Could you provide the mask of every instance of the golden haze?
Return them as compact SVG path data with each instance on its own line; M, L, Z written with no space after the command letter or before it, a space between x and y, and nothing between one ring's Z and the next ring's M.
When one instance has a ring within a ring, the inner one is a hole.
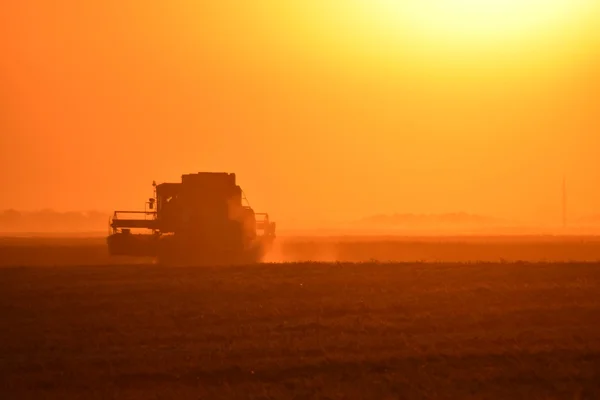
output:
M170 2L42 0L31 2L5 2L0 7L0 86L0 181L3 185L0 208L70 210L139 208L151 191L150 181L177 181L182 173L209 170L235 171L253 206L290 225L300 221L316 225L327 219L350 219L375 213L464 211L515 219L559 224L562 174L569 178L570 214L580 217L600 211L600 170L596 161L600 144L600 20L598 6L582 1L531 1L530 7L516 7L493 14L483 8L467 8L468 0L417 2L365 1L236 1L202 2L175 0Z

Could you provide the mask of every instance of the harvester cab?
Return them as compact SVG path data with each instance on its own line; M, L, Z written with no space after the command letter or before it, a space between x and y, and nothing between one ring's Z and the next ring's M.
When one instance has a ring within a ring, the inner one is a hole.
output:
M154 257L163 263L221 263L258 262L269 249L275 237L275 223L270 220L268 213L257 213L250 207L241 188L236 182L236 175L232 173L202 172L183 175L180 183L153 183L154 195L146 204L144 211L115 211L109 223L110 231L107 240L110 255L117 255Z

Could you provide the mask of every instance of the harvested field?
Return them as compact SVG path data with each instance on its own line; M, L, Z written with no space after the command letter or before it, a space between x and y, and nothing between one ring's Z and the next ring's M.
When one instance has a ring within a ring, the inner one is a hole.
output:
M0 244L0 313L0 392L5 399L42 399L108 398L121 399L378 398L519 398L600 399L600 263L571 262L503 263L290 263L218 268L166 268L148 264L110 265L102 251L102 241L80 242L11 242L7 239ZM554 243L575 260L581 241ZM594 257L597 243L586 256Z
M548 236L444 237L403 237L383 236L371 237L351 236L339 237L282 237L277 239L275 247L265 261L270 262L312 262L316 261L333 262L337 261L354 262L374 261L387 262L506 262L521 261L600 262L600 237L592 236L574 236L562 237ZM153 260L122 257L109 257L104 237L74 238L56 237L0 237L0 266L39 266L149 264Z
M350 236L346 237L315 238L305 237L283 238L277 242L277 246L271 256L272 261L339 261L360 262L364 261L405 262L423 261L430 262L470 262L483 261L492 262L517 261L600 261L600 237L571 236L567 237L545 236L536 236L444 237L365 237Z

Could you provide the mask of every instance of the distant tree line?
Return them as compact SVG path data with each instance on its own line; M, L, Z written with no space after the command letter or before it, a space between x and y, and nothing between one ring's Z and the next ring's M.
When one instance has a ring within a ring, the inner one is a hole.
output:
M44 210L29 212L20 211L11 209L0 211L0 232L92 232L101 231L107 229L109 215L97 211L81 212L59 212L51 210Z

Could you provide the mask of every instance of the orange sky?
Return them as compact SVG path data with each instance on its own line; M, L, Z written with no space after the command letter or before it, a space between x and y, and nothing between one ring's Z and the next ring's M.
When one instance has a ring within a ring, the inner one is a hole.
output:
M569 179L570 215L581 216L600 212L600 20L597 7L537 36L523 34L516 42L465 44L426 40L417 32L394 28L394 21L384 28L364 0L283 2L262 0L205 2L178 0L167 2L119 1L41 0L0 4L0 181L3 187L0 208L74 210L140 208L151 193L151 181L178 181L182 173L206 170L235 172L256 211L269 211L278 221L314 223L327 219L349 219L377 213L427 213L463 211L523 220L560 224L560 191L563 172Z

